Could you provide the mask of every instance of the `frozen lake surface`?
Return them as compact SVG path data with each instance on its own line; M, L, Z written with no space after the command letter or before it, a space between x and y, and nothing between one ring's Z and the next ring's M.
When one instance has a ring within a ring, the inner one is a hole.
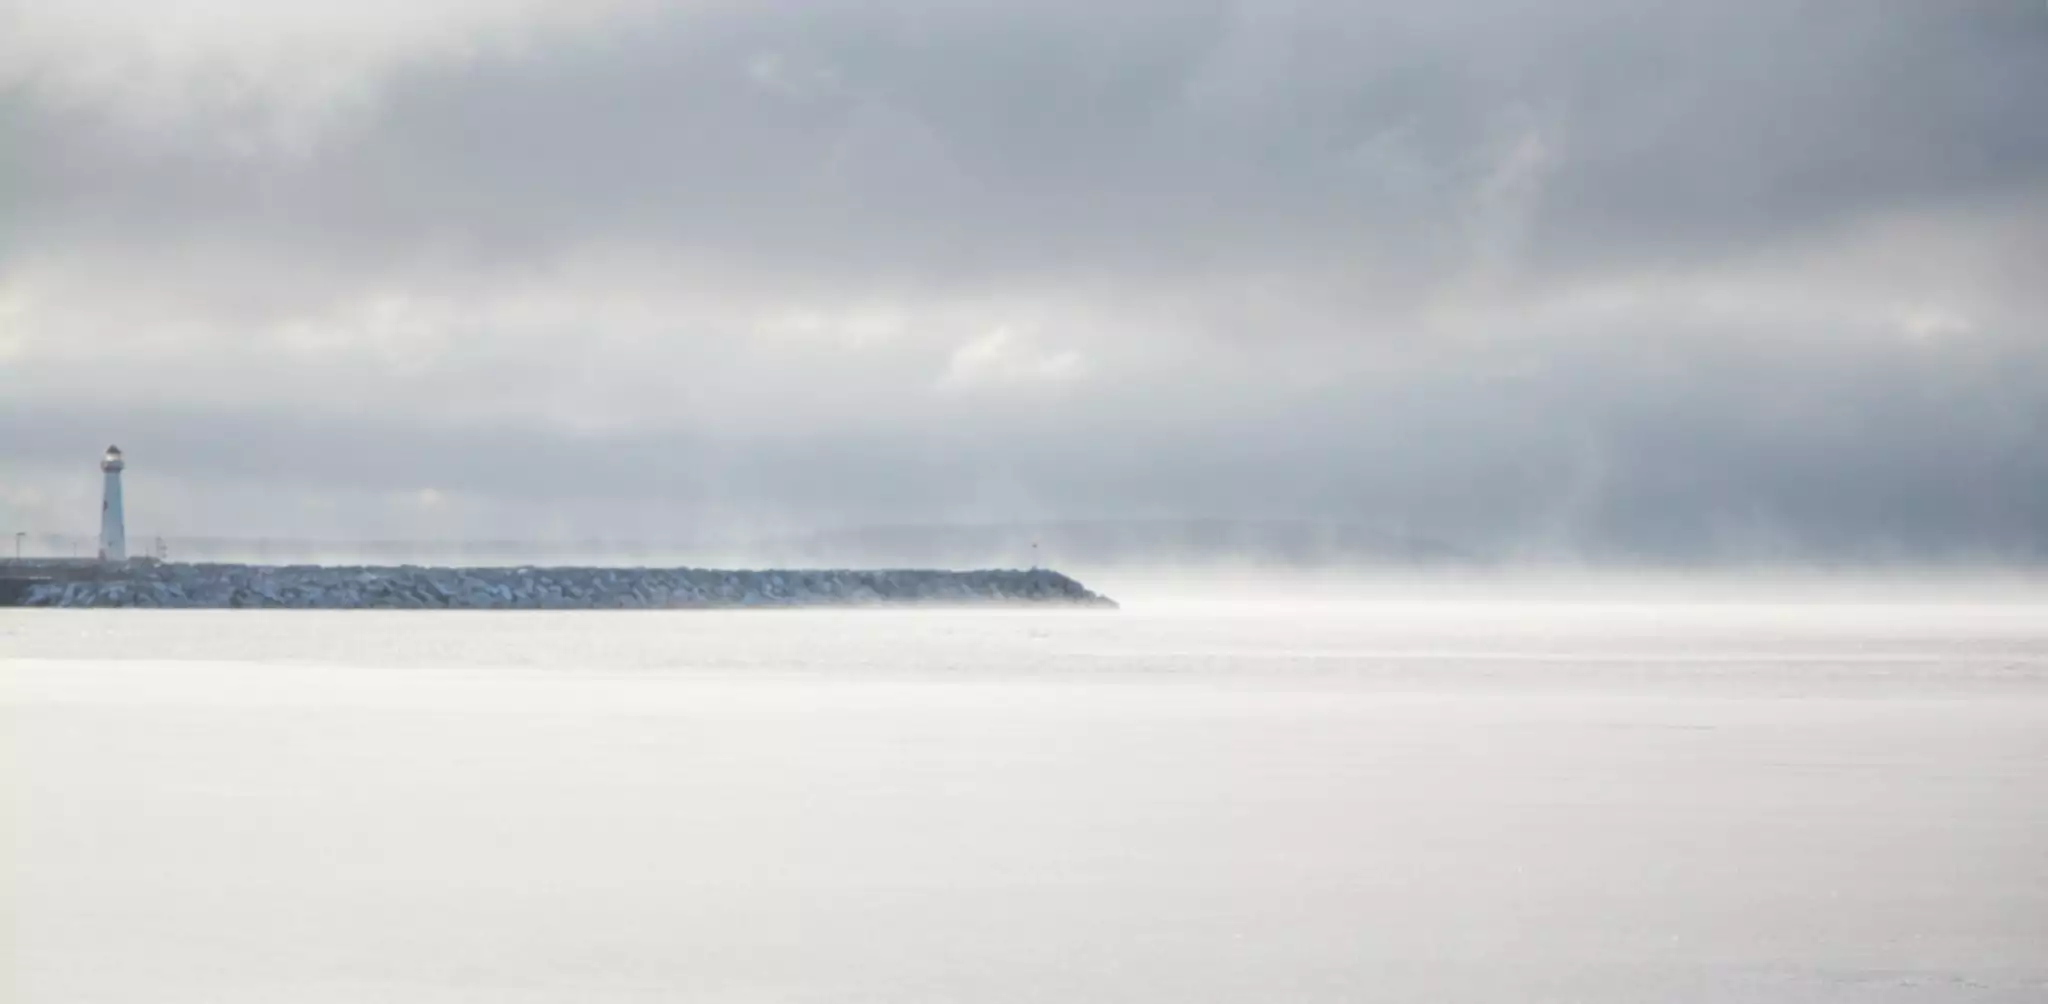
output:
M2031 605L1328 603L1188 604L1090 612L493 613L0 611L0 998L18 1002L655 1002L2048 1001L2048 607Z

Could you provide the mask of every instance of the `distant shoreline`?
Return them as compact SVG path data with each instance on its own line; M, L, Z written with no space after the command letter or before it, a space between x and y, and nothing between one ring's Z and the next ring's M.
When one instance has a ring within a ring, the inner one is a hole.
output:
M1052 570L732 570L673 568L362 566L187 564L143 560L119 563L51 560L12 562L0 567L0 607L81 608L535 610L786 608L813 607L1046 605L1114 609L1117 603Z

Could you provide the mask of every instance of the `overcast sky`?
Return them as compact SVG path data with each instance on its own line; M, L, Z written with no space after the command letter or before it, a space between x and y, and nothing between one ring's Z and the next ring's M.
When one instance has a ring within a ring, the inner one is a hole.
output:
M687 529L1070 518L1233 517L1348 521L1500 554L2048 560L2048 7L2037 0L1486 0L1454 4L1368 0L697 0L364 0L327 4L225 0L0 0L0 524L33 531L92 532L103 446L128 450L130 533L383 537L671 536Z

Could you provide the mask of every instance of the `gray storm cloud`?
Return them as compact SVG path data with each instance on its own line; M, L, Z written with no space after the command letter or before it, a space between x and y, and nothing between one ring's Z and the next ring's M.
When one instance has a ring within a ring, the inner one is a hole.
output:
M1197 517L1344 521L1505 556L2041 559L2048 554L2048 151L2048 10L2033 2L1639 3L1036 2L721 3L245 5L189 1L0 6L0 520L38 531L89 523L95 451L116 439L135 457L131 521L144 533L530 537L608 532L656 538L709 526Z

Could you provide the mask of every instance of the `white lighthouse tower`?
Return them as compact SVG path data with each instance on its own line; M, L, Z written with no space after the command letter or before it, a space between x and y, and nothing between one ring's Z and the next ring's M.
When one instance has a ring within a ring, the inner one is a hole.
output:
M109 445L100 464L104 474L104 487L99 549L99 556L102 561L124 561L126 557L125 532L121 475L125 467L122 454L118 447Z

